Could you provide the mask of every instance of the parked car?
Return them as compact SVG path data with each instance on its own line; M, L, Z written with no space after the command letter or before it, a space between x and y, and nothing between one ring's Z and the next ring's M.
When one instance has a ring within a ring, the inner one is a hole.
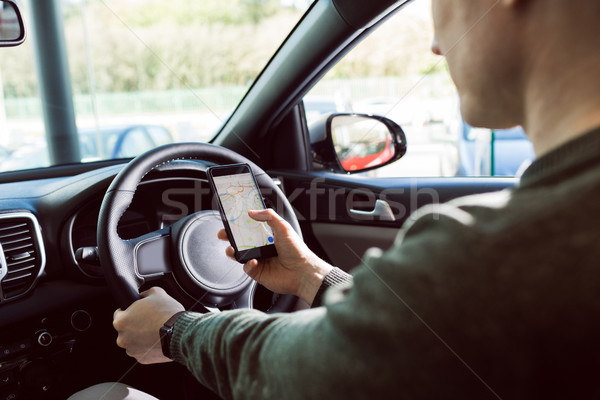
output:
M79 130L79 136L80 148L82 160L87 161L109 159L126 158L133 157L158 146L173 142L173 137L169 130L164 127L155 125L127 125L123 126L114 126L97 128L91 128Z
M86 162L111 159L126 158L131 158L157 146L173 142L173 136L165 127L154 125L123 125L121 126L113 126L83 129L78 131L78 137L82 162ZM0 171L10 171L42 167L48 166L50 164L47 146L45 141L36 141L25 145L3 157L0 157Z
M3 146L0 146L0 162L9 157L12 152L11 150Z
M352 112L352 106L347 100L343 100L339 98L324 96L308 96L303 99L306 118L309 126L314 122L333 113L348 112Z
M476 129L470 126L463 121L461 134L459 136L458 144L459 164L457 176L479 176L483 175L498 176L520 176L535 158L534 147L521 126L508 129L502 129L493 131Z

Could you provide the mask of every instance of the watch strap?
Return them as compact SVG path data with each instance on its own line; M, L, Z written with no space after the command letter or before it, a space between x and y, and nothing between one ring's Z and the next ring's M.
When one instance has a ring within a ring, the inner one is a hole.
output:
M178 317L180 315L186 311L181 311L176 313L167 320L160 329L159 332L161 344L161 348L164 356L172 360L170 349L171 338L173 333L173 328Z
M323 305L323 301L324 295L326 290L333 286L337 286L351 282L353 279L351 275L337 267L334 267L325 277L314 298L311 307L312 308L318 307Z

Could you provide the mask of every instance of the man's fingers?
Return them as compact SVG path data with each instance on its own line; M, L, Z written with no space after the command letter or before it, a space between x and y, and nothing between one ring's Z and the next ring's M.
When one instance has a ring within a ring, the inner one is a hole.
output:
M228 241L228 237L227 233L225 229L222 229L218 231L217 235L218 239L225 241Z
M243 269L246 274L253 279L256 279L259 273L258 263L259 262L255 259L249 261L244 264Z
M151 295L156 294L160 294L165 293L164 289L160 288L162 287L154 286L156 287L152 287L149 289L140 293L141 298L145 298Z
M122 322L121 315L125 312L119 308L113 313L113 328L118 332L121 330L123 321Z
M225 251L227 256L235 260L235 255L234 257L235 252L232 246L228 246Z
M224 241L228 241L228 238L227 233L225 229L221 229L217 234L217 235L219 239ZM231 259L235 260L235 255L234 257L235 252L232 246L228 246L225 251L227 257L231 258Z

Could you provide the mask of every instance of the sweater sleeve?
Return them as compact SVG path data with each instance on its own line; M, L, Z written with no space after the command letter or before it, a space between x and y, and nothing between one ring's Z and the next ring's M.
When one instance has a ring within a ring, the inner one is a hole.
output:
M206 314L184 313L177 319L171 344L171 353L176 361L185 365L200 382L226 399L304 399L319 398L336 399L397 398L398 392L410 398L450 398L454 395L464 398L488 398L489 392L453 354L455 344L447 328L466 326L461 319L476 315L487 315L481 309L470 312L469 307L481 304L476 291L467 291L465 274L452 270L453 264L464 263L455 250L465 236L464 225L468 220L441 217L435 214L436 225L442 225L442 229L432 231L426 227L434 222L432 218L401 233L392 249L386 252L376 249L367 251L361 265L355 269L353 285L341 285L328 288L324 306L287 314L267 314L254 310L237 310ZM468 294L469 298L460 303L451 297L450 292ZM464 390L453 394L447 387L474 387L475 391ZM464 342L470 347L480 343L475 339ZM444 282L449 291L441 290L440 282ZM458 306L461 311L458 319L454 311ZM474 239L468 236L466 244Z

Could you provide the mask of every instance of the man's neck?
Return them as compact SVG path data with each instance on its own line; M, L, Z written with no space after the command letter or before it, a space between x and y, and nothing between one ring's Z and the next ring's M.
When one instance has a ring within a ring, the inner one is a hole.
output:
M539 107L533 118L530 118L530 122L525 126L526 131L534 146L536 156L538 157L581 135L585 134L595 128L600 127L600 104L589 104L581 104L578 108L570 110L558 108L547 108Z
M534 145L535 151L538 157L583 134L600 126L600 57L596 57L596 52L586 54L582 51L576 51L569 55L564 55L560 61L548 52L539 57L530 73L529 85L525 91L525 120L523 125Z

